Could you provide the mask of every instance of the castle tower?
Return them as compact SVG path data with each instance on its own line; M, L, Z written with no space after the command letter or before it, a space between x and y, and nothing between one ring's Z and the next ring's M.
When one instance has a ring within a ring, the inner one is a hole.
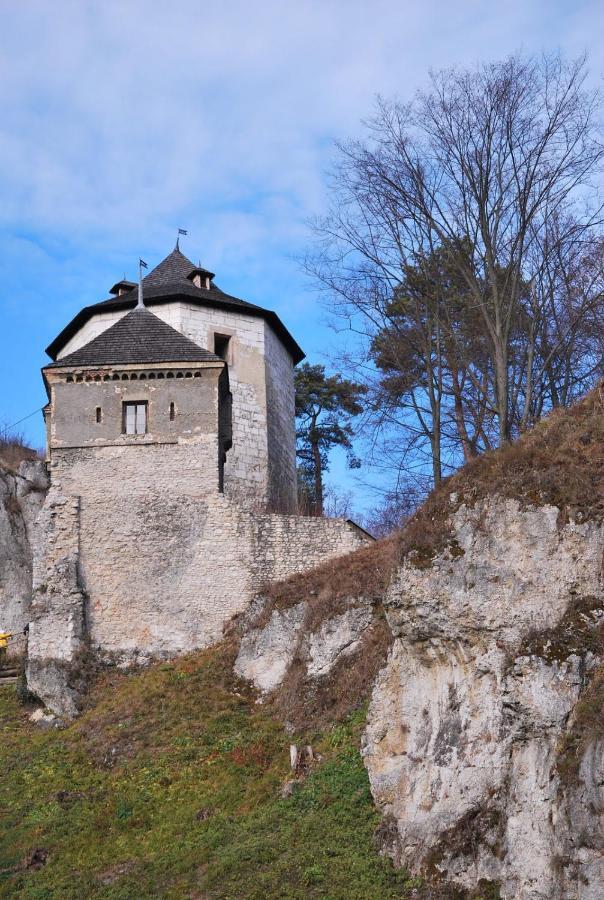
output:
M61 716L77 713L77 666L84 652L121 665L185 652L220 641L225 624L249 605L264 585L359 547L370 538L351 522L296 516L294 365L304 354L274 313L225 294L214 283L212 273L194 265L176 249L142 282L144 305L139 303L135 284L123 281L113 286L112 298L82 310L47 349L54 361L42 369L50 403L45 407L50 487L36 526L27 673L30 688Z
M244 504L290 513L297 509L294 406L294 367L305 355L275 313L224 293L214 282L214 273L193 264L176 248L142 281L146 312L159 322L154 323L155 346L164 346L161 360L146 355L146 348L151 348L146 332L137 336L132 329L138 320L131 315L137 304L136 284L121 280L111 290L112 298L82 309L46 349L54 362L43 370L50 392L56 384L56 391L48 409L48 445L51 464L62 447L97 446L122 434L121 443L128 444L117 407L106 410L95 401L91 390L58 388L58 373L72 367L75 384L99 381L92 370L100 366L163 364L193 360L192 342L203 357L196 360L202 369L212 368L218 358L226 365L232 400L232 446L225 457L221 479L226 494ZM150 404L147 442L163 439ZM167 426L173 439L186 423L180 414ZM161 322L189 341L179 344L158 328ZM111 373L111 381L122 380L125 370ZM120 330L115 326L127 319L127 325ZM167 358L166 353L172 357L184 354L184 359ZM105 384L107 372L98 373ZM99 405L101 422L95 422ZM73 424L67 430L67 421L71 415ZM69 410L74 403L78 417Z

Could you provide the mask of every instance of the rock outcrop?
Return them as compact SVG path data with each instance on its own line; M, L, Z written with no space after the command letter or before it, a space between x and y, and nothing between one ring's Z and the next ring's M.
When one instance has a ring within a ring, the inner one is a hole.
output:
M370 604L363 597L350 602L349 608L343 612L327 617L313 628L308 623L309 606L307 602L302 602L288 609L274 610L266 624L252 629L243 635L235 665L236 673L252 682L257 689L263 693L275 690L282 684L289 669L296 660L303 664L310 680L329 676L341 660L362 650L365 633L372 627L374 615Z
M384 540L277 584L267 586L266 590L234 624L239 647L234 669L238 675L252 682L265 700L276 704L287 724L295 730L325 726L354 710L369 697L376 676L385 664L393 637L387 624L381 600L392 566L392 544Z
M370 697L362 750L374 799L384 818L376 836L384 852L413 873L439 884L436 896L499 897L517 900L595 900L604 897L604 474L603 394L598 389L573 408L555 413L514 444L475 460L432 494L399 535L345 558L338 567L321 569L273 587L257 621L244 623L237 670L280 705L293 727L314 725L326 711L334 720ZM306 715L291 715L300 706Z
M25 460L14 472L0 465L0 632L8 632L16 636L9 644L9 654L23 653L24 647L23 629L29 620L32 585L32 558L33 526L44 500L47 487L47 480L44 462L36 460Z
M601 710L596 710L601 724L577 730L585 717L585 703L599 704L586 687L595 678L601 655L600 633L604 615L602 580L604 532L600 522L565 522L555 506L521 508L519 501L490 496L469 507L462 504L450 517L451 541L429 564L409 552L395 575L383 602L395 640L386 666L378 676L370 704L364 754L375 801L397 831L390 851L398 863L474 891L478 885L497 884L504 898L577 898L593 900L604 896L604 765Z

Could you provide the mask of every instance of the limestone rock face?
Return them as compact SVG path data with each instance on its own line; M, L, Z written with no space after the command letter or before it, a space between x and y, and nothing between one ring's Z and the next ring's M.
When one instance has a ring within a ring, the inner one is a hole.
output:
M47 486L45 466L42 461L33 460L22 462L17 472L10 472L0 468L0 632L9 632L15 635L15 639L9 643L9 653L21 653L24 649L23 629L29 620L32 580L32 545L34 524L43 503Z
M80 502L78 497L65 497L52 487L36 524L35 538L32 603L27 664L27 680L29 689L41 699L47 708L57 715L69 719L77 715L81 689L79 667L87 647L85 621L86 596L80 580L78 549Z
M297 643L297 638L304 620L307 604L302 602L290 609L274 611L265 627L254 629L243 636L234 669L238 675L252 682L257 689L263 692L271 691L280 685L293 658Z
M308 628L305 621L308 611L308 603L303 601L288 609L273 611L267 624L259 627L253 627L244 632L235 666L236 673L252 682L260 692L269 692L279 687L296 655L305 662L308 677L315 679L330 674L341 658L355 654L360 648L362 636L372 624L373 616L371 605L361 600L352 600L350 608L321 622L314 630Z
M581 746L577 778L563 779L558 766L561 742L576 717L585 683L599 661L595 635L604 615L602 586L603 528L597 523L562 523L556 507L521 509L516 501L490 497L471 510L462 506L452 517L454 539L429 567L417 568L411 553L394 579L385 599L387 618L396 637L389 659L374 686L363 751L375 801L397 828L396 861L416 871L437 873L446 880L474 890L481 880L500 884L502 898L593 899L604 896L604 748L601 739Z
M371 624L372 620L372 611L370 606L366 605L352 607L341 614L329 619L323 623L319 629L310 635L308 649L309 659L307 667L308 674L312 677L317 677L329 673L341 657L353 654L359 649L362 635Z

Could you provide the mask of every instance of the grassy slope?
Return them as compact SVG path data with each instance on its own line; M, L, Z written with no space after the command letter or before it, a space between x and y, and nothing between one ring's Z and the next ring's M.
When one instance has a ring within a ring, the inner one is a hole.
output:
M377 854L372 840L378 817L372 805L367 777L358 751L362 712L311 739L323 759L290 798L282 799L281 786L288 777L289 739L281 725L244 685L232 677L230 650L225 646L132 675L105 673L94 688L85 716L65 730L43 732L32 726L10 690L0 689L0 897L23 898L197 898L386 898L407 896L406 877ZM48 853L47 863L36 869L36 848Z

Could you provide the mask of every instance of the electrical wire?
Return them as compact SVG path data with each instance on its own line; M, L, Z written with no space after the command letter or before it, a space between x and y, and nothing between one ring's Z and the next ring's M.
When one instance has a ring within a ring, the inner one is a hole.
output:
M43 410L44 407L40 407L31 413L12 424L7 426L1 430L6 431L7 432L18 425L32 417L38 413Z

